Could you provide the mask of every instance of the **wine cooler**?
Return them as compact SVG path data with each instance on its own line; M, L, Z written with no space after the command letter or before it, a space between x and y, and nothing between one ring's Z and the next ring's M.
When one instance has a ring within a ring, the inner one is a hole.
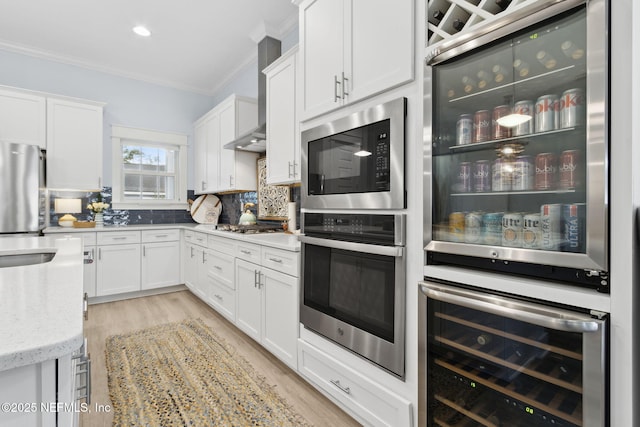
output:
M541 1L529 11L527 4L509 9L512 13L499 14L491 21L443 41L428 51L425 75L425 133L429 152L425 157L425 213L425 245L427 264L458 265L561 281L608 292L608 152L607 85L608 77L607 0Z
M607 386L606 382L607 314L598 312L579 312L453 286L431 282L421 282L419 339L420 351L419 426L453 426L607 426Z

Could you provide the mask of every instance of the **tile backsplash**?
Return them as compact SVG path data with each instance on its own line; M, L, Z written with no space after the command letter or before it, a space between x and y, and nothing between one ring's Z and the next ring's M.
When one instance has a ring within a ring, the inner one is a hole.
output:
M153 224L171 224L194 223L188 210L119 210L110 208L104 211L104 225L130 225ZM219 223L237 224L241 213L241 209L244 203L250 202L257 205L250 209L256 214L258 201L256 192L241 193L217 195L221 200L223 208L219 219ZM83 212L73 215L79 220L92 220L93 214L85 207L89 203L97 200L98 192L65 192L52 190L49 194L49 225L56 226L59 218L62 214L55 213L53 201L57 198L65 198L69 197L80 198L82 202ZM291 187L291 200L297 202L297 224L300 224L300 187ZM111 187L104 187L101 193L104 202L111 205ZM190 189L187 194L188 198L194 200L198 197ZM257 222L267 224L274 223L274 221L262 221Z

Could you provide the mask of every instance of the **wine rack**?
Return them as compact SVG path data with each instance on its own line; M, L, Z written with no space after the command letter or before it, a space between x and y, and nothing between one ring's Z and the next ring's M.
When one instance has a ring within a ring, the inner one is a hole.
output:
M503 16L521 8L542 1L540 0L428 0L426 5L427 15L427 29L426 46L432 46L440 43L454 36L460 32L488 23L498 15Z

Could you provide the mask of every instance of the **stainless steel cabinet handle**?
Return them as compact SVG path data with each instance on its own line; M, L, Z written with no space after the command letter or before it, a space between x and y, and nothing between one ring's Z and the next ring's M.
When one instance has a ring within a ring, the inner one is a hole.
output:
M221 267L217 265L215 265L214 268L220 271L222 270L222 267Z
M503 298L498 296L449 287L445 285L421 282L420 289L423 294L433 299L462 306L512 319L530 323L558 331L587 333L599 331L605 322L593 319L588 316L552 307L542 306L535 304Z
M154 237L158 238L168 237L168 234L159 234Z
M342 99L345 99L349 94L347 91L346 86L346 82L350 81L349 80L349 79L345 77L344 72L342 72Z
M270 257L269 260L277 263L282 263L283 261L284 260L280 259Z
M202 181L201 185L201 189L204 190L206 189L206 182L204 181Z
M259 270L258 275L258 288L261 289L263 285L262 280L262 275L263 275Z
M294 161L293 166L293 177L295 178L297 176L296 169L297 162Z
M193 252L194 248L192 247L190 247L190 257L192 258L194 257L194 253Z
M243 249L239 251L242 253L248 255L249 255L253 252L246 250Z
M341 385L339 380L330 380L330 382L343 392L347 394L350 394L350 388Z
M146 245L143 245L142 247L143 253L143 257L146 256Z
M334 75L334 102L338 102L338 99L342 99L341 98L338 93L338 85L340 85L340 83L338 80L338 76L336 75Z
M128 238L125 236L121 236L117 237L112 237L112 240L125 240Z
M288 164L289 168L288 169L288 177L291 178L292 176L292 166L294 166L295 169L295 167L296 166L292 165L292 162L289 161ZM295 170L294 168L294 172L295 174Z
M84 313L83 311L84 316L84 320L88 320L88 293L85 292L83 298L83 305Z
M98 260L101 260L101 248L99 248L98 251Z
M403 256L404 251L404 247L396 246L385 246L342 241L318 238L301 235L298 238L301 243L310 244L317 246L348 250L388 256L398 257Z
M231 187L233 186L232 179L233 181L233 176L231 175L229 175L229 186Z
M254 288L258 286L258 270L254 270Z
M206 254L203 250L202 255L202 263L205 263L206 261Z

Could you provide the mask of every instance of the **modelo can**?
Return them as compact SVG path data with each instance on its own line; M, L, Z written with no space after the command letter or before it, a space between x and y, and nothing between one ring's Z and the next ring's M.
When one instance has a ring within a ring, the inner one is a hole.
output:
M541 213L531 213L524 215L523 220L523 224L522 247L527 248L536 249L540 247L542 237L540 224L541 218Z
M502 245L502 226L503 212L493 212L491 213L485 213L482 218L483 226L483 242L488 245Z
M581 152L578 150L566 150L561 153L558 164L558 173L559 177L558 188L566 190L578 188L581 184Z
M563 92L559 104L559 123L558 128L569 128L585 124L584 123L585 115L585 103L584 90L577 88L573 88Z
M482 220L483 216L481 212L470 212L465 217L464 240L467 243L481 243L482 235Z
M562 250L568 252L575 252L579 253L584 251L585 238L586 234L585 229L585 213L586 205L582 203L578 204L569 204L563 205L562 212L563 235L562 246Z
M462 162L458 164L457 181L455 189L458 192L467 193L472 191L472 166L471 162Z
M449 215L449 240L453 242L464 242L464 238L465 236L464 232L465 228L465 212L454 212Z
M561 233L562 205L560 204L546 204L541 206L540 226L542 239L541 240L540 248L547 250L559 250L559 245Z
M528 155L517 156L513 166L512 187L513 191L533 190L535 178L535 168L533 164L532 157Z
M555 188L557 180L557 162L555 154L551 153L541 153L535 156L535 190L549 190Z
M514 108L514 113L517 114L529 116L532 118L520 124L513 128L512 133L513 136L521 136L530 134L534 133L535 113L535 103L531 100L522 100L515 103Z
M487 192L491 191L491 166L489 160L477 160L474 165L473 180L473 184L475 192Z
M515 247L522 247L522 242L523 216L519 213L504 213L502 220L502 246Z
M535 132L545 132L557 129L559 118L559 99L557 95L551 94L540 96L538 99L535 106Z
M511 191L511 181L513 166L510 162L505 161L504 159L498 158L493 162L492 167L492 191Z
M511 108L507 105L501 105L493 108L492 123L492 136L494 140L507 138L511 137L511 129L507 127L502 126L498 124L498 119L499 119L508 115L511 114Z
M456 125L456 145L467 145L472 143L473 127L473 116L470 114L463 114L459 116Z
M474 143L483 142L490 140L491 134L491 113L487 110L480 110L475 112L473 122L473 136L472 140Z

